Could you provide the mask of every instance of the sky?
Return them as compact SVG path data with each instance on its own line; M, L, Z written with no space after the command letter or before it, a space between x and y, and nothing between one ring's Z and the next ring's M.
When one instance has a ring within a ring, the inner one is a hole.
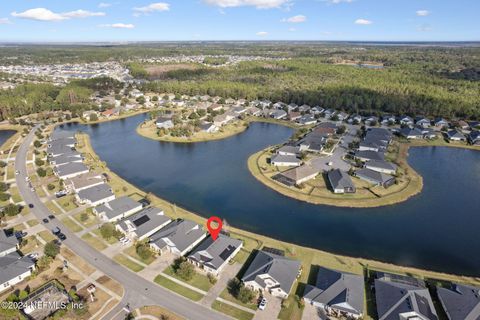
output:
M173 0L162 2L139 0L104 0L100 1L88 0L2 0L0 6L0 42L62 42L145 41L246 40L311 40L334 41L343 40L360 41L480 41L480 24L478 16L480 9L480 0L180 0Z

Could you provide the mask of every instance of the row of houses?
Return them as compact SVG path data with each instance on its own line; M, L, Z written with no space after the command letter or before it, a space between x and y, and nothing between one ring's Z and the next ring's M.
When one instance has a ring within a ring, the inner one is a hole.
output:
M304 291L304 301L324 311L329 317L357 319L362 317L365 313L364 307L365 291L372 289L375 300L377 319L381 320L398 319L411 319L434 320L439 319L429 289L424 281L412 277L381 272L375 272L373 276L373 285L369 288L365 288L365 282L363 276L320 267L314 285L307 285ZM447 286L435 288L440 303L449 320L480 319L480 288L459 284L451 284Z
M16 284L30 277L35 269L35 261L28 256L24 256L18 251L19 243L16 237L12 235L7 236L6 230L0 228L0 292L7 290Z

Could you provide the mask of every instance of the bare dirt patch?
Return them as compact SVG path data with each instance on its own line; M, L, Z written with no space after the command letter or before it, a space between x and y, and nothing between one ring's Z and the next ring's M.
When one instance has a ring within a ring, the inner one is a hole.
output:
M165 78L168 72L178 70L195 70L199 68L197 65L184 63L185 64L175 64L153 65L149 65L145 66L145 69L151 79L158 79Z

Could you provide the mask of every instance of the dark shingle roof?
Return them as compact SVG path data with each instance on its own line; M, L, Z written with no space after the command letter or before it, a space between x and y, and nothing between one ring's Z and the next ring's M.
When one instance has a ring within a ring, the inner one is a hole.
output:
M242 245L242 240L234 239L222 234L221 233L215 241L210 237L203 241L189 256L190 259L197 261L207 266L216 270L228 260L232 257L231 256L236 249Z
M480 320L480 288L476 287L458 284L452 284L452 288L445 288L437 287L437 293L444 309L448 316L449 320Z
M328 172L328 178L331 185L333 189L337 189L339 188L343 189L348 188L355 188L355 187L350 177L346 172L340 170L340 169L336 169Z

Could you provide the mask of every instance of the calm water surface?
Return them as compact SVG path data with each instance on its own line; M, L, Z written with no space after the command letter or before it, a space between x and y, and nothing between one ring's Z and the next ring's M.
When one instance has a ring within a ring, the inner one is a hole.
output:
M0 130L0 147L12 136L14 135L16 131L14 130Z
M272 124L254 123L243 133L224 140L193 144L177 144L153 141L137 135L134 128L145 118L145 114L129 118L90 126L72 124L64 127L65 130L82 130L90 135L93 147L111 169L130 182L147 191L152 192L176 204L205 216L214 214L225 218L231 225L286 241L346 255L365 257L405 265L461 274L480 275L480 152L461 149L433 147L411 149L409 160L412 165L424 178L425 188L421 194L401 204L382 208L364 209L352 209L308 204L280 195L261 184L248 172L247 158L253 153L267 146L283 142L292 134L292 129Z

